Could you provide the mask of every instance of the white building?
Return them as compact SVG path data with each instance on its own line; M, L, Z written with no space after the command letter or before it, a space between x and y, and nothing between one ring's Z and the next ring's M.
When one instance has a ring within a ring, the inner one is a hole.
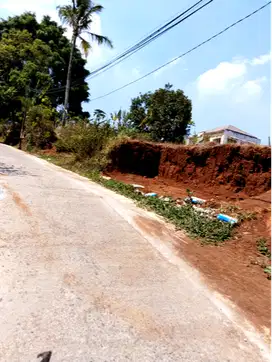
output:
M219 144L235 143L242 144L246 143L253 144L260 144L261 140L254 136L235 127L230 125L225 126L201 132L196 135L188 137L187 144L200 144L208 142L215 142Z

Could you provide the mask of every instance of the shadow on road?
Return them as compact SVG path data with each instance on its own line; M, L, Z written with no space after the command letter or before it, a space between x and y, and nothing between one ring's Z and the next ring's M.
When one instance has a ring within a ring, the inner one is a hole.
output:
M9 166L5 164L0 162L0 176L3 175L11 176L14 175L19 176L26 175L29 173L25 172L22 168L16 168L13 166Z

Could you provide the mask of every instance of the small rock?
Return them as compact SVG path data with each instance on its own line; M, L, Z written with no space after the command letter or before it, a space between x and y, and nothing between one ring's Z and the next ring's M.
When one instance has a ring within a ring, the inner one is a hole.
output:
M110 180L111 178L112 177L102 175L101 177L106 180Z

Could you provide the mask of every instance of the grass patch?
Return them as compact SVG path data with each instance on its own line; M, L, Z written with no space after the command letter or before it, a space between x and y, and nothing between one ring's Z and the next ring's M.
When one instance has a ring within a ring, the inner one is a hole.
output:
M172 223L179 229L186 231L191 237L200 238L203 243L207 243L218 244L230 238L233 227L232 224L224 223L216 219L211 219L194 210L194 209L191 205L177 206L173 200L167 202L163 200L153 197L147 197L135 192L133 186L112 179L108 180L105 179L100 176L99 171L95 171L90 163L93 162L89 159L79 162L78 163L73 155L64 155L58 154L53 156L39 155L41 157L58 165L82 175L122 195L135 200L138 205L156 213Z
M256 212L248 212L235 205L234 205L228 204L230 205L225 205L220 207L220 212L224 214L228 214L238 219L238 222L248 221L255 220L257 219L257 215Z
M264 271L267 275L267 277L270 281L271 279L271 265L268 265L270 266L266 266L264 269Z
M267 245L267 241L265 238L261 238L257 240L257 248L260 253L261 254L266 257L270 260L271 260L271 252L268 248ZM263 269L266 274L268 279L271 280L271 265L265 265L263 268Z
M263 255L267 257L271 260L271 253L267 246L267 240L265 238L261 238L257 240L257 248L259 252Z

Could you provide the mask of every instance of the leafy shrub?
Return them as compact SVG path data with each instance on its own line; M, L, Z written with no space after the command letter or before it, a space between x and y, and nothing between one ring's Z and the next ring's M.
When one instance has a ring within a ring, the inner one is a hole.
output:
M58 152L71 152L75 153L78 159L89 158L93 157L104 148L111 137L115 134L113 130L108 123L98 124L88 124L82 122L73 125L69 125L61 129L58 135L58 140L55 145Z
M53 113L54 111L50 108L43 105L38 105L36 106L32 106L29 110L27 114L26 125L26 138L28 147L33 147L44 148L51 147L52 143L55 142L56 138L53 125Z

